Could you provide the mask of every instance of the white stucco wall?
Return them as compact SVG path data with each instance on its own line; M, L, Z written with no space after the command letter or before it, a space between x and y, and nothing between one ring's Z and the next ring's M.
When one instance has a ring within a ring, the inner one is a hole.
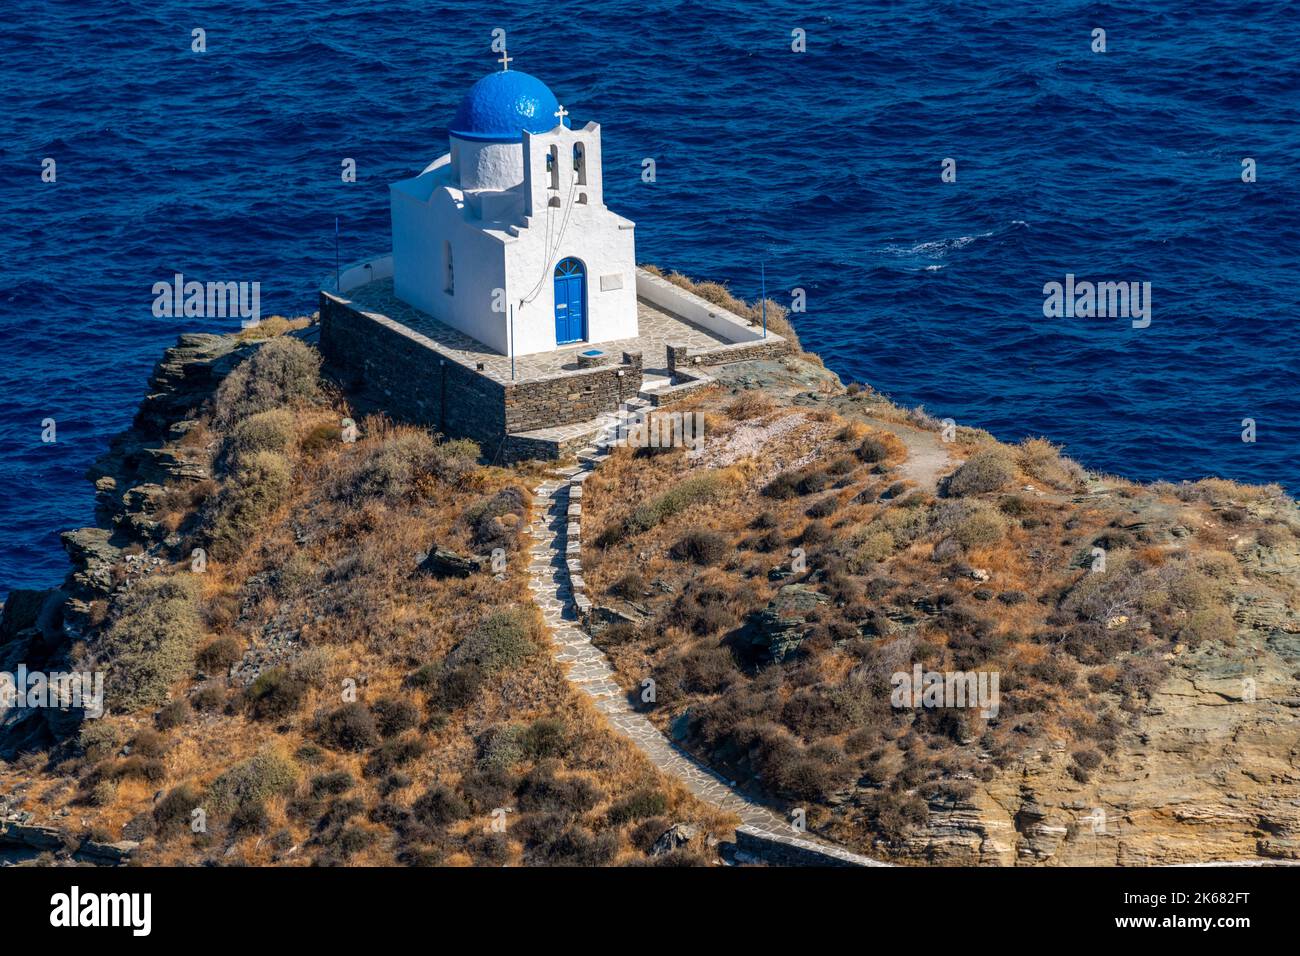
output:
M651 303L670 313L677 315L718 334L730 342L750 342L763 338L762 324L749 325L748 321L652 273L637 268L637 294Z
M481 144L453 139L453 152L432 163L418 176L390 186L394 287L398 297L504 354L510 351L509 312L494 311L493 290L504 289L506 305L514 305L514 353L520 355L555 350L554 267L567 256L580 260L586 268L586 340L592 344L637 336L637 321L634 223L604 208L599 126L590 122L582 131L558 127L545 134L524 134L520 144ZM444 242L451 242L455 292L445 291ZM582 144L586 166L581 178L573 168L573 144ZM556 150L554 189L545 158L552 147ZM470 181L490 188L468 188ZM513 177L511 188L500 187Z
M507 190L519 185L523 179L523 155L518 143L481 142L461 139L452 135L450 139L453 172L462 190Z

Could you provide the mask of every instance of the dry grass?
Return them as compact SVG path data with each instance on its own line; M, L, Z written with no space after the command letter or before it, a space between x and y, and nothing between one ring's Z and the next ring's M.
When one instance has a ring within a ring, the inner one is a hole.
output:
M110 698L110 716L89 726L85 747L60 756L55 778L74 785L31 788L48 796L41 814L67 808L90 829L119 838L124 828L144 841L139 860L147 864L191 864L202 860L252 864L621 864L646 860L645 822L608 814L635 794L653 794L663 827L686 821L717 837L734 823L658 772L572 688L551 655L544 626L527 588L528 471L480 467L464 443L440 443L418 429L366 418L357 442L303 440L348 414L348 408L303 403L297 392L280 404L235 418L228 430L206 420L200 445L219 472L212 495L196 498L176 494L170 504L184 547L220 541L203 575L189 573L187 562L166 568L135 592L140 609L112 609L105 651L113 674L148 636L177 614L150 591L184 592L197 608L193 628L168 630L185 638L179 653L156 658L148 694L131 689L133 707ZM419 570L420 556L435 544L468 554L503 545L509 554L505 574L439 579ZM324 730L339 715L375 730L344 738ZM514 734L526 745L486 760L487 741ZM120 745L148 729L148 755L118 756ZM190 832L190 810L206 810L207 833ZM491 830L496 807L507 809L505 834ZM264 494L268 471L293 477ZM455 813L424 813L445 797ZM707 863L702 842L687 859ZM241 395L267 391L246 380ZM450 689L431 678L452 673ZM272 455L283 469L263 467Z
M645 623L612 625L598 637L629 691L653 677L658 697L651 717L665 728L689 709L688 744L716 767L803 807L849 841L900 837L927 812L906 793L928 795L1015 765L1019 755L1046 741L1073 741L1079 753L1116 734L1130 712L1140 710L1168 667L1163 658L1177 645L1231 641L1233 629L1229 591L1219 584L1243 573L1215 508L1226 507L1225 489L1214 484L1193 495L1156 495L1119 482L1112 498L1075 504L1065 494L1082 490L1083 472L1041 439L1004 447L976 430L960 430L955 451L968 455L961 498L937 498L911 489L892 472L906 457L906 445L890 432L823 412L806 419L825 430L810 453L805 432L770 430L770 424L804 412L746 400L722 406L727 418L700 459L619 451L585 483L584 522L603 529L682 481L698 481L725 460L732 476L719 493L701 498L633 536L584 540L584 576L597 604L640 609ZM997 670L1001 676L1001 711L994 721L970 712L896 710L889 705L890 676L916 662L934 670ZM827 598L806 619L795 650L774 663L758 654L752 641L758 615L787 582L799 582ZM887 784L869 803L867 824L847 822L828 800L863 776ZM769 442L739 462L717 453L760 419ZM682 542L692 535L730 542L730 550L704 567ZM1098 541L1105 543L1112 565L1100 578L1087 569ZM1124 529L1139 506L1151 517L1134 532ZM1253 519L1244 514L1227 524L1240 539ZM1013 491L1030 479L1051 491ZM900 752L894 741L915 738L921 743ZM1192 538L1171 533L1176 523L1194 530ZM796 462L773 471L766 461Z

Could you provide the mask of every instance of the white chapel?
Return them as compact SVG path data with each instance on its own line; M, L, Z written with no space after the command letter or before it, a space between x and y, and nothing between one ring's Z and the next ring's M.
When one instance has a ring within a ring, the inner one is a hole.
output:
M600 125L590 121L579 130L569 126L568 114L545 84L528 74L509 69L510 56L502 55L502 69L479 80L462 100L449 128L449 150L415 177L390 184L394 291L398 298L503 354L524 355L635 337L638 330L633 222L607 209L603 200Z

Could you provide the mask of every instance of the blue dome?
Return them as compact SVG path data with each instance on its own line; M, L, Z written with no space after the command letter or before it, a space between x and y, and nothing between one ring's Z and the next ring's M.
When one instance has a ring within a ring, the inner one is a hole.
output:
M449 130L452 135L465 139L487 141L518 141L523 130L538 134L554 128L559 105L555 96L543 82L524 72L507 70L490 74L477 81L460 103Z

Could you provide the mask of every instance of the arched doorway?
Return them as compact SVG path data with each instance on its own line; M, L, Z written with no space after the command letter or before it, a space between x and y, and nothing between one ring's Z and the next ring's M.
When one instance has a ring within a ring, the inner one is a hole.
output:
M586 338L585 309L585 268L581 261L572 257L566 257L557 264L554 274L556 340L557 345L581 341Z

